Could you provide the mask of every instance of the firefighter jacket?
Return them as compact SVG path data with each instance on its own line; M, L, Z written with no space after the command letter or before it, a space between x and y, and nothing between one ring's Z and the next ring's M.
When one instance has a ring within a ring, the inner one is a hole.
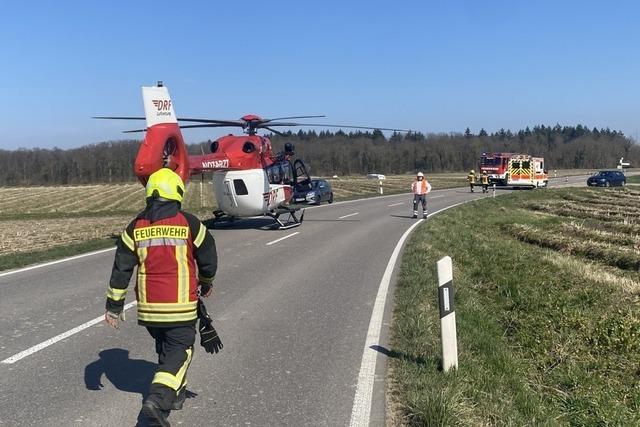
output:
M481 177L481 182L483 185L487 185L489 184L489 180L488 175L484 174Z
M475 174L473 174L469 173L467 178L468 182L472 184L475 183L476 179L476 178Z
M142 325L166 327L195 324L197 316L198 283L209 284L213 282L217 267L217 256L214 239L205 226L194 216L181 210L177 202L150 199L146 209L142 212L128 225L119 238L107 296L106 309L119 314L123 309L127 288L135 267L137 267L136 291L138 314L138 323Z
M412 184L412 191L414 195L425 195L431 191L431 186L424 177L422 181L414 180Z

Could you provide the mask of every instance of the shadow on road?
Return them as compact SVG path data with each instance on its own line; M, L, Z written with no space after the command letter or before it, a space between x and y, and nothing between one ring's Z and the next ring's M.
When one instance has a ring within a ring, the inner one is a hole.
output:
M390 358L400 359L410 361L416 364L421 365L426 365L426 360L422 357L415 358L404 353L393 350L390 350L382 346L377 345L373 345L368 347Z
M86 388L90 390L100 390L105 386L101 383L103 375L119 390L131 393L137 393L141 395L141 402L147 395L149 386L155 373L157 364L143 360L129 358L129 351L124 349L116 348L101 351L99 354L99 359L91 363L86 366L84 376Z
M400 218L411 219L415 219L411 216L413 215L397 215L391 214L390 217ZM420 217L421 219L421 216Z

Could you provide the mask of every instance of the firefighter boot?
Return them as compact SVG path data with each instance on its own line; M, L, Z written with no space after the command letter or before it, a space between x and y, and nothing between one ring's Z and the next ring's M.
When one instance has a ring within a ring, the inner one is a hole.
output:
M186 386L183 386L177 394L172 404L172 410L181 410L183 406L186 399Z
M170 424L167 419L168 411L163 411L158 404L153 400L147 399L143 404L142 408L142 412L146 419L149 426L158 427L170 427Z

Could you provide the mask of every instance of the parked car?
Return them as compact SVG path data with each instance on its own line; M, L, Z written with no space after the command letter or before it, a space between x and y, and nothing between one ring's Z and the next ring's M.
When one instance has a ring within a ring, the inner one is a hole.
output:
M320 204L323 202L333 203L333 194L330 182L323 179L312 179L310 183L297 186L294 189L293 199L295 203L303 203Z
M626 178L624 174L620 171L614 170L609 171L600 171L595 174L587 179L587 186L603 186L607 187L614 186L622 186L626 185Z

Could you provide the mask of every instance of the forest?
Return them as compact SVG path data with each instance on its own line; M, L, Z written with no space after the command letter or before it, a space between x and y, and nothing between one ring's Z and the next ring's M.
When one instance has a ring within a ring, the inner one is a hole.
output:
M304 160L313 175L352 175L372 173L397 174L421 171L426 173L464 171L477 167L482 152L509 152L526 153L545 158L548 169L581 169L614 168L622 156L634 167L640 163L640 147L630 138L617 130L590 128L579 124L575 126L548 126L540 125L515 132L503 129L489 134L482 128L476 135L467 128L464 133L426 134L418 132L385 134L378 130L370 132L310 131L287 132L281 135L270 135L274 149L281 149L286 141L295 144L296 156ZM94 183L127 182L134 180L133 165L140 141L136 140L122 140L97 143L70 149L34 149L0 150L0 186L24 185L85 184ZM209 142L188 145L189 152L199 154L208 152Z

